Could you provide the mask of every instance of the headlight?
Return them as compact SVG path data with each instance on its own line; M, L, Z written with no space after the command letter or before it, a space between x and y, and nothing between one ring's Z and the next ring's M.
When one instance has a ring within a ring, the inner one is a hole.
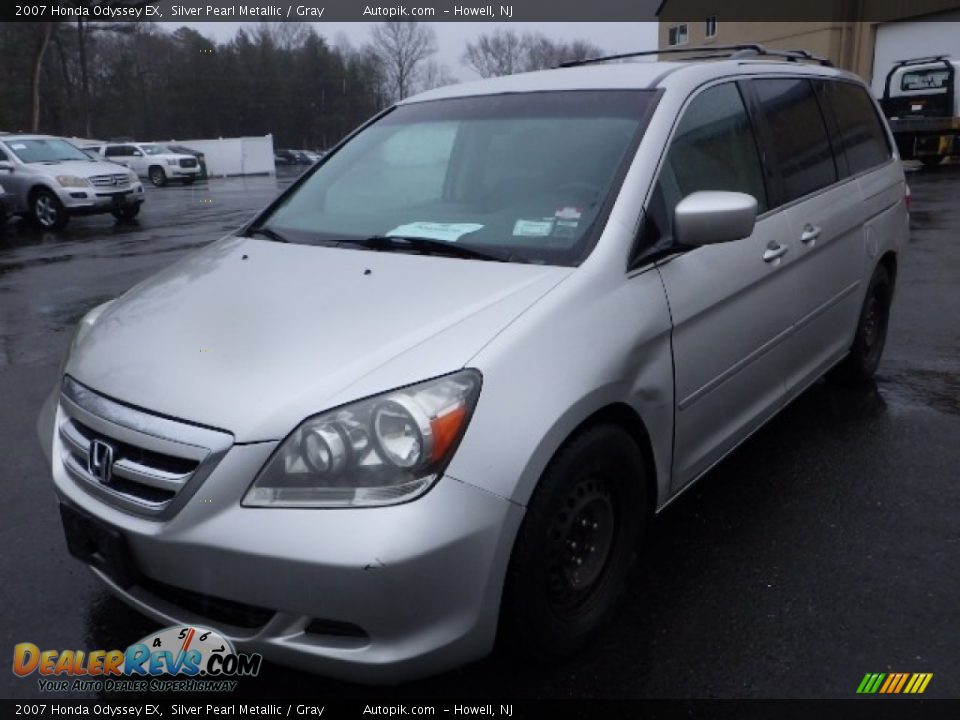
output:
M174 159L166 159L166 164L170 166L175 166L178 164L178 160Z
M138 181L138 176L134 171L130 170L128 172L128 177L130 182L133 183Z
M59 184L64 187L71 187L80 188L89 187L90 185L89 181L85 178L71 175L58 175L56 178Z
M245 496L242 505L250 507L346 507L390 505L411 500L425 493L438 478L451 457L466 428L479 395L481 376L475 369L460 372L347 405L309 418L284 440L265 465Z

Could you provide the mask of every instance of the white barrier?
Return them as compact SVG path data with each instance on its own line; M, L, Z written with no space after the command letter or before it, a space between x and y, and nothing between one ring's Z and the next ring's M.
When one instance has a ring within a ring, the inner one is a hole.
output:
M269 174L275 173L273 139L272 135L253 137L157 141L169 145L181 145L204 154L208 175L212 177L242 175Z

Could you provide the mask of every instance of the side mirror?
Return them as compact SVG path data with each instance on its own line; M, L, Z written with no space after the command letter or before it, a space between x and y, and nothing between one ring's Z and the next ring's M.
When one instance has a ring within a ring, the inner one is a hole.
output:
M0 161L0 170L10 172L14 172L14 166L12 162L6 161Z
M133 152L132 150L131 156L136 157L142 157L143 153L142 152L138 150L134 150Z
M754 228L758 206L757 200L751 195L737 192L719 191L698 191L689 195L679 202L674 211L673 236L677 244L693 247L739 240L752 234Z

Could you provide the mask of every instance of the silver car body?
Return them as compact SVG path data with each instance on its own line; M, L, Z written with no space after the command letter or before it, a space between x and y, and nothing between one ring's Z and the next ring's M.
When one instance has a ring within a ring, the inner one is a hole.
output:
M52 163L24 163L16 156L15 147L19 140L26 140L52 137L41 135L5 135L0 138L0 160L10 163L10 169L0 168L0 178L12 199L10 213L29 214L31 198L36 189L42 187L54 192L69 214L93 214L106 213L116 208L118 200L123 205L143 203L144 198L143 187L139 181L131 179L128 172L113 163L81 160ZM75 176L89 181L88 187L65 187L57 180L57 176Z
M626 423L646 451L654 480L648 491L660 510L844 356L850 347L869 277L878 262L892 262L907 233L904 177L894 151L883 165L759 216L752 236L629 267L631 248L678 119L693 98L714 84L764 76L854 79L841 71L793 63L732 60L702 63L636 63L590 66L513 76L442 88L405 101L567 89L653 88L660 97L595 247L579 267L483 262L442 257L360 252L228 236L133 289L87 320L64 369L71 380L53 393L40 421L60 499L123 531L138 564L155 582L268 610L265 621L250 628L218 624L237 645L294 666L350 679L391 682L432 673L484 656L493 646L506 567L525 506L550 459L576 428L601 413ZM322 510L244 508L239 501L280 441L314 413L463 368L482 372L482 392L464 438L434 489L410 503L378 508ZM83 470L89 441L70 432L74 418L106 437L183 458L200 458L200 464L170 505L151 515L99 487ZM210 618L149 587L120 587L102 572L94 570L119 597L161 622L210 622ZM324 622L348 623L360 633L324 632ZM800 239L808 222L821 230L816 243ZM788 248L773 263L762 258L777 242ZM314 311L318 311L316 332L301 332ZM390 300L402 292L402 311Z

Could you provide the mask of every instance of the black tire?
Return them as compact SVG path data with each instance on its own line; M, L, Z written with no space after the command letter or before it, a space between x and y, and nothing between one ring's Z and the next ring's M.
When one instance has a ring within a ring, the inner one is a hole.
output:
M44 230L59 230L66 226L69 219L69 215L57 196L51 191L42 187L33 193L30 203L31 218Z
M140 211L141 207L140 202L135 204L129 205L111 211L111 213L118 221L125 222L129 222L136 218Z
M946 159L945 156L925 156L920 158L922 163L925 168L934 168L938 166Z
M849 354L835 369L833 376L848 383L862 383L871 379L877 370L882 356L888 329L893 287L890 276L886 268L881 265L875 269L870 281L861 311L855 336Z
M183 183L186 187L186 185L191 185L194 183L195 179L194 177L184 177L183 179Z
M617 425L595 425L576 435L554 456L531 499L516 540L507 573L501 609L500 644L530 659L552 662L578 653L615 614L647 521L646 482L643 455L628 432Z
M157 187L161 187L165 185L167 181L166 173L162 167L158 166L153 166L149 168L148 176L152 184Z

